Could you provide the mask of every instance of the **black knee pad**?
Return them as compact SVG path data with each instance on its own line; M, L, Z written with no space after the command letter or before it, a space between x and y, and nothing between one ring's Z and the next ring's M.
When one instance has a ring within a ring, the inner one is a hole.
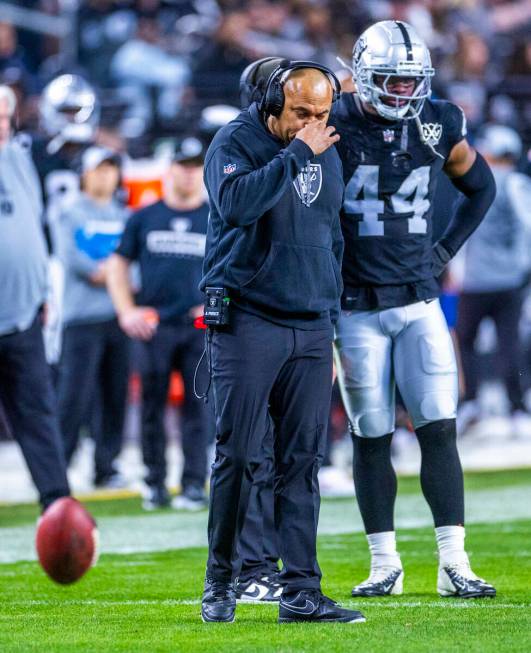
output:
M416 429L416 434L422 451L428 453L433 450L439 453L442 450L447 449L454 452L456 445L456 420L453 418L435 421Z
M358 456L360 459L373 460L383 457L387 458L390 454L391 443L393 434L392 433L376 438L366 438L355 435L351 429L351 434L353 443L354 457Z

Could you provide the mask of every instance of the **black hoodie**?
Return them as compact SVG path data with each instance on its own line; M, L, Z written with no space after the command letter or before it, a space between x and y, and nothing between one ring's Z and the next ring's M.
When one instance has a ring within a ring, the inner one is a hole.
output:
M287 146L267 129L256 106L252 105L217 133L207 152L205 164L205 181L210 201L210 216L201 290L208 286L222 286L228 289L232 302L243 309L280 324L306 329L324 328L337 318L342 285L340 270L343 246L339 217L344 188L340 158L333 146L315 158L310 147L297 138Z

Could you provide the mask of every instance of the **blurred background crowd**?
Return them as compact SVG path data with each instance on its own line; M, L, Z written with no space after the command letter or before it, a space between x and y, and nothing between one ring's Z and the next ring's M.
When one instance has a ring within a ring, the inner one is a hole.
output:
M365 28L377 20L398 19L411 23L430 48L436 72L433 83L434 96L458 103L466 113L470 141L475 142L485 125L509 126L517 132L518 141L510 153L515 168L525 174L531 174L531 3L526 0L12 0L0 0L0 84L11 86L18 98L17 129L36 136L46 132L40 96L47 83L65 72L83 77L96 91L99 115L95 141L122 156L122 180L130 193L126 202L135 210L159 198L162 191L160 180L175 147L193 133L207 142L219 126L236 114L239 103L239 78L244 68L257 58L272 56L319 61L337 71L349 91L351 73L336 57L349 64L353 43ZM519 341L513 343L522 397L516 408L504 383L506 352L500 353L496 317L482 315L476 330L468 329L467 356L474 355L474 396L467 395L467 378L462 377L463 395L469 408L461 416L461 433L468 433L480 423L484 433L497 437L504 428L508 438L526 436L531 447L531 423L524 414L531 408L531 303L527 278L518 289L522 299L518 307ZM336 395L330 419L331 460L343 474L329 474L330 492L353 491L347 468L346 418ZM447 276L444 303L449 323L456 325L466 263L461 258ZM133 377L129 395L129 411L125 429L128 441L138 439L138 377ZM173 375L168 400L178 411L184 397L179 375ZM397 451L405 443L406 458L409 440L407 415L399 415L400 436L396 438ZM531 197L528 184L520 196L529 235ZM166 424L177 442L182 428L171 420ZM509 418L517 411L522 419L517 426ZM499 417L507 418L503 424L492 420ZM492 141L484 147L497 149Z
M487 119L519 128L526 145L531 139L531 44L529 37L531 6L526 0L246 0L18 0L0 3L0 80L13 86L23 103L19 118L21 128L33 130L38 126L37 99L44 85L61 72L78 72L99 90L102 128L111 131L134 156L150 154L157 139L183 132L199 121L202 108L218 104L238 105L238 76L249 62L265 56L315 60L338 70L337 56L349 62L354 40L373 21L396 18L410 22L429 46L437 73L433 83L435 96L457 101L465 110L472 135Z

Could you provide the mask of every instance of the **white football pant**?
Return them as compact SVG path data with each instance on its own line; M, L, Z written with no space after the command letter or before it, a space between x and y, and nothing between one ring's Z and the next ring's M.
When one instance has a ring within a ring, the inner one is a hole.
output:
M399 390L415 429L438 420L456 418L458 383L456 359L452 340L438 300L430 300L391 309L342 311L336 327L334 348L337 372L343 401L355 434L362 437L375 438L391 433L395 428L395 386Z

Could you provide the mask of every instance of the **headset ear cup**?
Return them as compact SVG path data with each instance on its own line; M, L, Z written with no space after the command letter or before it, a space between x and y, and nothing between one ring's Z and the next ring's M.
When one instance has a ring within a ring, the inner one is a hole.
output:
M284 104L284 94L282 86L276 78L270 85L267 96L267 113L275 117L279 117L282 112Z

